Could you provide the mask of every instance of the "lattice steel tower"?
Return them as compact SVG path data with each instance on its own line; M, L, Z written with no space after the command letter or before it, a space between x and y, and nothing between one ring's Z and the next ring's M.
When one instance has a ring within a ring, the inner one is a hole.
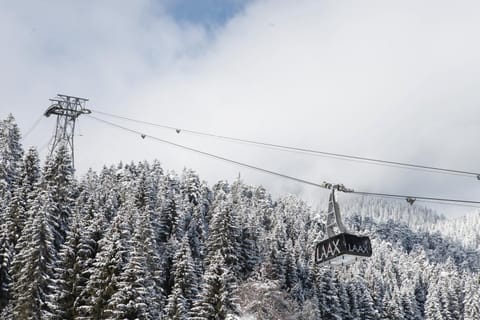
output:
M72 159L72 164L74 167L74 136L75 124L78 117L83 114L89 114L92 112L85 107L88 99L65 95L61 94L57 94L56 98L49 99L52 103L49 108L45 111L44 116L49 117L53 115L57 115L56 124L56 128L53 140L50 146L50 157L60 144L64 143L68 148L69 146Z

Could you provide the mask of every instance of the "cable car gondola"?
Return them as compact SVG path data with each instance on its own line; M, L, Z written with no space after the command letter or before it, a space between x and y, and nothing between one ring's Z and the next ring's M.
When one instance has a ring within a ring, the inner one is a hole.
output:
M372 250L370 238L366 236L355 235L348 232L341 219L340 209L335 197L335 192L338 191L348 192L352 190L347 189L342 185L334 185L326 183L325 186L331 190L329 199L326 230L327 232L327 239L322 241L316 245L315 254L315 262L319 264L344 265L352 263L360 258L370 257L372 254ZM336 227L339 232L334 231Z

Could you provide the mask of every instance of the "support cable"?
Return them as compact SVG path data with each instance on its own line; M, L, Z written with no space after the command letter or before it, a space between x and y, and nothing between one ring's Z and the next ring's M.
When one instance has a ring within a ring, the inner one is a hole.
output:
M270 170L227 158L176 143L147 134L100 118L90 115L85 115L88 117L107 125L138 135L143 139L147 138L193 152L219 160L231 163L268 174L273 175L308 185L325 189L332 189L334 186L339 191L360 195L381 197L403 199L412 198L418 201L422 201L448 203L457 203L467 205L480 205L480 201L457 199L434 197L416 196L384 193L380 193L360 191L356 191L346 188L342 185L335 185L325 182L321 183L317 183Z
M248 164L233 160L196 149L156 137L143 133L139 131L122 126L103 119L101 119L91 115L86 116L109 125L141 136L142 139L148 138L180 148L197 153L223 161L228 162L251 169L273 175L279 176L283 178L295 181L301 183L313 186L328 189L330 189L324 185L326 184L321 184L294 177L265 169Z
M48 142L43 145L39 148L37 152L40 153L51 144L54 138L54 136L51 136L48 141Z
M479 180L480 180L480 173L468 171L453 169L430 166L403 162L385 160L360 156L336 153L317 150L283 145L244 139L221 135L198 131L182 128L169 126L151 122L139 120L100 111L92 110L93 112L107 116L130 121L171 130L174 130L178 133L184 132L196 135L206 136L226 140L243 143L255 145L262 147L272 148L287 151L333 158L361 162L392 167L397 167L414 170L419 170L453 175L468 176L473 176Z
M23 136L22 139L25 140L33 131L38 125L42 119L43 118L43 114L42 113L39 117L26 132Z

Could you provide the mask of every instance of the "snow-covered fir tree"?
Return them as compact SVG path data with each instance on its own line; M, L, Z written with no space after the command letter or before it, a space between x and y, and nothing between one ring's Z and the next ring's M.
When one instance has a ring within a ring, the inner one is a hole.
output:
M480 319L480 277L477 275L473 276L468 276L465 282L464 307L464 319L467 320Z
M88 225L85 221L86 217L75 214L72 219L67 234L66 242L62 245L58 256L57 265L55 269L55 299L53 311L57 319L75 319L79 314L78 306L81 304L81 293L84 290L89 279L88 268L90 267L94 249L94 243L90 238L91 234L87 230Z
M116 280L118 289L108 300L104 312L105 319L149 319L158 317L158 306L155 302L155 299L152 280L149 273L146 255L149 252L143 250L142 238L138 229L139 224L134 224L135 228L133 236L126 244L129 248L128 253L128 257L123 269Z
M128 259L128 244L131 234L130 235L129 217L126 212L119 212L114 218L110 227L103 238L99 242L99 249L92 266L89 271L90 277L86 286L81 295L85 301L84 305L78 306L78 311L80 315L79 319L103 319L107 316L106 312L108 303L114 294L120 289L119 284L119 278L123 271Z
M74 201L75 185L73 179L73 170L71 156L68 151L68 147L64 144L60 144L57 148L52 157L48 159L44 169L43 179L42 183L45 189L50 193L55 205L55 211L53 215L55 221L54 230L55 246L58 251L65 240L70 218L73 211Z
M55 225L53 215L55 212L55 205L51 195L45 190L41 190L31 207L28 220L17 245L18 254L15 256L12 267L13 271L12 301L13 305L13 314L15 319L39 319L50 318L54 311L52 307L54 298L53 286L55 282L54 275L54 268L57 260L53 230Z
M20 142L21 137L19 129L14 117L10 114L5 120L0 121L0 201L0 208L3 210L9 197L18 174L18 169L23 153L23 149Z
M20 170L22 163L23 150L20 141L20 131L13 116L11 114L4 120L0 121L0 313L6 305L10 296L11 272L10 267L15 253L14 247L20 235L21 230L25 222L25 216L26 204L22 196Z
M232 196L224 193L223 189L220 189L212 205L213 209L212 217L210 223L209 233L207 241L207 263L214 260L220 253L223 258L226 267L232 272L236 273L239 269L240 257L239 258L240 250L239 242L240 238L240 232L238 226L238 222L237 209L233 202Z
M198 293L198 281L193 263L188 237L185 235L181 243L177 252L174 257L174 285L171 293L168 298L168 302L165 309L165 318L173 320L184 320L189 318L191 308Z
M232 316L238 313L238 308L236 299L234 296L235 285L234 276L223 256L222 252L216 252L211 258L208 268L203 278L203 283L201 291L191 312L192 315L191 320L208 320L227 319L228 316Z

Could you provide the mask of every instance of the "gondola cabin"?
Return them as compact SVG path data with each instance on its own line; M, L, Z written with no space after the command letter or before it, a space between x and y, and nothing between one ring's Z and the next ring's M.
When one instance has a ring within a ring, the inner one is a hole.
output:
M340 233L317 244L315 251L315 262L321 264L326 263L334 265L346 265L358 260L372 255L372 249L370 239L365 236L359 236L347 233Z
M335 193L336 190L347 192L352 191L346 188L342 185L333 185L328 183L324 183L325 188L331 189L328 206L326 230L327 238L316 245L315 252L315 262L319 264L346 265L367 257L372 255L371 240L366 236L355 235L348 232L342 221L339 206L336 200Z

